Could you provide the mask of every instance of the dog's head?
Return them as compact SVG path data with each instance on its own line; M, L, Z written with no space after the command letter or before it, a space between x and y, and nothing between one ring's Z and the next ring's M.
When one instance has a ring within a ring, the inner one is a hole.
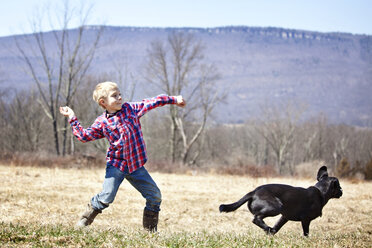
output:
M339 180L335 177L329 177L328 175L327 168L326 166L322 166L319 170L317 176L318 183L314 186L316 187L320 190L326 199L327 200L331 199L332 198L340 198L342 195L342 189L340 185Z

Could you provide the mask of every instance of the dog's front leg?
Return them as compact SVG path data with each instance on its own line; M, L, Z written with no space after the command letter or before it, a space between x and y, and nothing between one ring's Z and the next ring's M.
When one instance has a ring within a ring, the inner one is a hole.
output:
M283 216L281 216L281 217L274 226L271 231L273 235L274 234L277 233L281 228L282 226L288 222L288 219Z
M304 236L308 236L309 232L309 230L310 220L303 220L301 221L302 225L303 231Z

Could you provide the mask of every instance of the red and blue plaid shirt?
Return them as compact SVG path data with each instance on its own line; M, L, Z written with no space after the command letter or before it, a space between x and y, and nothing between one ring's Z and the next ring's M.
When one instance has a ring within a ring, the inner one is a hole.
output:
M149 99L145 99L141 102L127 102L123 104L121 109L112 116L109 116L106 112L99 116L89 128L84 129L75 116L69 120L74 135L82 142L86 142L99 139L106 137L110 144L107 153L106 159L108 163L118 168L123 172L126 166L128 166L129 173L131 173L145 164L147 160L146 148L139 119L150 110L166 104L176 104L177 102L176 97L164 95L160 95Z

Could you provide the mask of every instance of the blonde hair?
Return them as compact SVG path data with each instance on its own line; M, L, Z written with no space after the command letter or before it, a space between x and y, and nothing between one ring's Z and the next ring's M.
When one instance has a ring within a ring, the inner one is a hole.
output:
M93 98L99 105L99 101L104 98L108 97L109 91L114 90L119 90L119 89L116 83L107 81L107 82L98 83L93 92ZM100 106L102 107L101 104Z

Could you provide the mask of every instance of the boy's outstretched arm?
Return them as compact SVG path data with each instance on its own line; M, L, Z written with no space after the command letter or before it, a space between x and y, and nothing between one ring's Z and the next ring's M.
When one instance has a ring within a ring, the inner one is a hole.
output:
M86 142L98 139L105 137L104 136L102 132L101 124L98 118L96 120L89 128L85 129L81 126L80 122L77 120L73 110L67 106L63 107L59 108L61 114L69 118L69 120L74 136L78 138L81 142Z
M180 107L182 107L186 106L186 102L181 95L177 96L170 96L166 95L162 94L164 95L159 95L155 97L151 98L145 99L141 102L137 102L129 103L135 110L139 118L152 109L157 108L155 107L163 106L167 104L174 104Z

